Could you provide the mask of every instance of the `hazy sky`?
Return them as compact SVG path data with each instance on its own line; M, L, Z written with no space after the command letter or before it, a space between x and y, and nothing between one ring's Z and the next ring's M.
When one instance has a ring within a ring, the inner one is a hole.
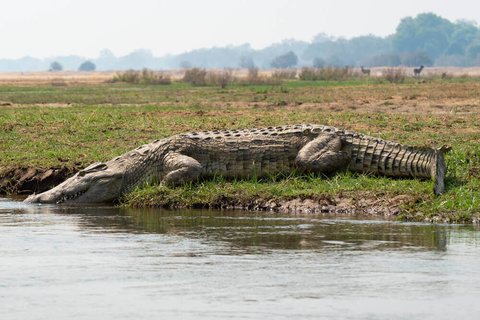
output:
M370 34L381 36L393 34L402 17L415 16L419 13L432 12L453 22L459 19L474 20L479 23L480 1L470 0L403 0L399 1L377 0L334 0L330 1L310 0L155 0L1 0L0 5L0 58L17 58L28 56L40 58L73 54L91 58L97 58L101 50L108 48L118 57L139 49L150 49L155 56L161 56L169 53L176 54L194 49L250 43L256 50L287 38L308 41L321 32L336 36L351 37Z

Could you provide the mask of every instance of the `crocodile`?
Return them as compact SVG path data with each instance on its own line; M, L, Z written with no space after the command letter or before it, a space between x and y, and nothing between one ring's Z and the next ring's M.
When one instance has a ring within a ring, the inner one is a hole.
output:
M149 183L157 183L163 186L177 186L200 179L217 175L227 178L237 178L260 177L280 173L290 174L294 171L321 174L326 174L341 170L347 170L359 173L369 173L393 177L404 177L434 179L434 193L438 195L445 191L444 180L446 169L444 155L450 148L426 148L406 146L394 142L348 130L322 125L308 124L306 125L291 125L253 129L194 132L175 135L146 144L104 163L96 162L87 167L57 186L43 193L30 195L24 202L41 203L97 203L114 202L137 187Z

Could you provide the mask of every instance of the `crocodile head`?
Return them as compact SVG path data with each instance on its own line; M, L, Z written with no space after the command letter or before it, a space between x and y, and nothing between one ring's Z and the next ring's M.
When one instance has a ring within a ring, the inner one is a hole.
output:
M124 178L124 174L116 168L109 167L106 163L94 163L57 186L50 190L39 194L30 195L24 202L39 203L99 203L112 202L119 197Z

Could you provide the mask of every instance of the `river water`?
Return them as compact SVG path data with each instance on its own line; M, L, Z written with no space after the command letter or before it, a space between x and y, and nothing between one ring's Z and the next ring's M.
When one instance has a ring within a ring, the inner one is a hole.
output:
M261 319L474 319L480 312L480 232L475 226L439 225L358 219L347 217L306 216L232 211L186 211L140 210L103 206L58 206L25 204L11 199L0 199L0 319Z

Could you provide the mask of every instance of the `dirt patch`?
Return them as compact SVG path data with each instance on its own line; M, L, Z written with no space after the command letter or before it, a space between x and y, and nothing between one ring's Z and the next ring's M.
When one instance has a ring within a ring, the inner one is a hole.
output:
M204 209L227 210L241 210L256 211L268 213L283 213L312 215L361 216L363 217L370 216L378 218L392 219L405 212L404 207L417 202L414 196L410 195L403 195L393 196L385 195L379 196L371 192L358 190L350 192L340 192L333 197L326 195L315 195L314 197L304 198L266 199L255 197L246 197L240 194L237 196L222 196L212 201L204 202L197 202L188 204L171 200L167 198L159 198L158 202L154 202L147 204L141 202L140 206L169 209Z
M347 194L342 194L336 195L334 199L331 199L323 197L315 199L304 199L298 198L262 201L258 200L252 200L250 204L231 206L226 204L223 208L232 209L246 209L255 211L280 212L302 214L328 214L353 216L358 215L391 218L398 216L402 211L402 205L416 201L412 197L405 195L401 195L387 200L378 198L372 194L365 193L360 197Z
M34 168L30 167L26 168L2 168L0 171L0 193L27 194L43 192L60 183L79 170L77 167L64 167L56 166L58 167L42 168Z

